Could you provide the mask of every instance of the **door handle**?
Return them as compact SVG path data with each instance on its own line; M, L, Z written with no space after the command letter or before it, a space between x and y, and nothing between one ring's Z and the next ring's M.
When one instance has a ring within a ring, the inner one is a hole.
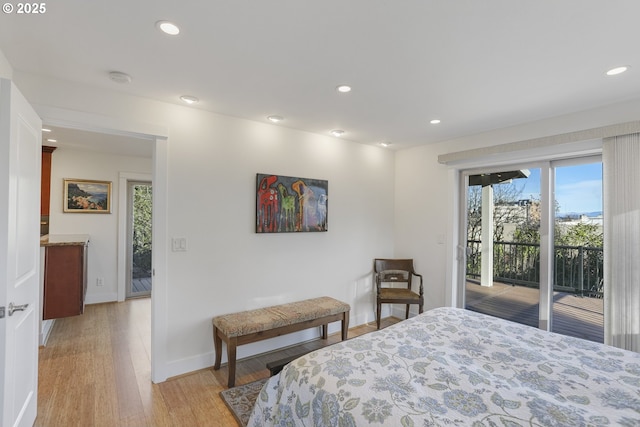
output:
M10 303L8 307L8 315L11 316L12 316L14 312L19 311L23 311L27 308L29 304L17 305L12 304L14 303Z

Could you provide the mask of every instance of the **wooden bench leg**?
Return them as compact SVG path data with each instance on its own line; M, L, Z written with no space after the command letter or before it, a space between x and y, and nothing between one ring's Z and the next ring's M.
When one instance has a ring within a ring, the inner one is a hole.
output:
M343 313L343 317L341 320L341 336L343 341L347 340L349 320L349 312L345 312ZM326 340L327 338L328 340L328 324L324 324L320 327L322 327L322 339Z
M235 385L236 358L237 338L235 337L229 339L227 343L228 363L228 387L230 388Z
M221 361L222 345L222 341L219 335L217 334L219 333L218 329L214 326L213 331L214 344L215 356L214 370L218 370L220 367Z
M341 331L342 339L343 341L347 340L348 331L349 323L349 313L348 311L344 313L343 318L341 322L341 326L342 330Z

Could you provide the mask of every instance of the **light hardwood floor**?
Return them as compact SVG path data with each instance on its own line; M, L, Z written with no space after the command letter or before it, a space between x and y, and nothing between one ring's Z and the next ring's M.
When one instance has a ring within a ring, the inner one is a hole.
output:
M219 392L226 388L227 370L224 365L219 371L206 369L157 384L151 383L150 364L150 298L144 298L115 303L88 305L83 315L57 320L46 347L40 348L37 427L144 426L156 427L167 426L237 426L235 420L219 396ZM320 339L305 344L272 353L238 361L237 366L236 384L242 384L270 376L265 363L293 354L316 349L327 344ZM349 338L375 330L375 323L350 329ZM330 343L339 341L340 335L336 333L329 336ZM383 327L399 320L391 318L383 320Z

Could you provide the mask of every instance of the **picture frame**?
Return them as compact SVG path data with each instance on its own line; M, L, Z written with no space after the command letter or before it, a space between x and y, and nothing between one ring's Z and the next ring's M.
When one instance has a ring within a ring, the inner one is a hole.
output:
M283 176L279 175L258 173L256 177L256 233L318 232L328 232L328 180Z
M104 181L81 179L68 179L64 178L63 183L64 188L63 195L63 212L68 213L102 213L107 214L111 213L111 203L112 181Z

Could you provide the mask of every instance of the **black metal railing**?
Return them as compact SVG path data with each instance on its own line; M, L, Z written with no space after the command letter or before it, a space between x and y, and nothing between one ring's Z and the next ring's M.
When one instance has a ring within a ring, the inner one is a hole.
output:
M554 249L554 290L571 293L583 296L602 298L603 294L603 248L556 245ZM540 281L539 273L540 253L540 244L494 241L493 246L493 272L495 281L538 288ZM481 274L481 242L476 240L467 240L467 277L475 279L479 278Z

